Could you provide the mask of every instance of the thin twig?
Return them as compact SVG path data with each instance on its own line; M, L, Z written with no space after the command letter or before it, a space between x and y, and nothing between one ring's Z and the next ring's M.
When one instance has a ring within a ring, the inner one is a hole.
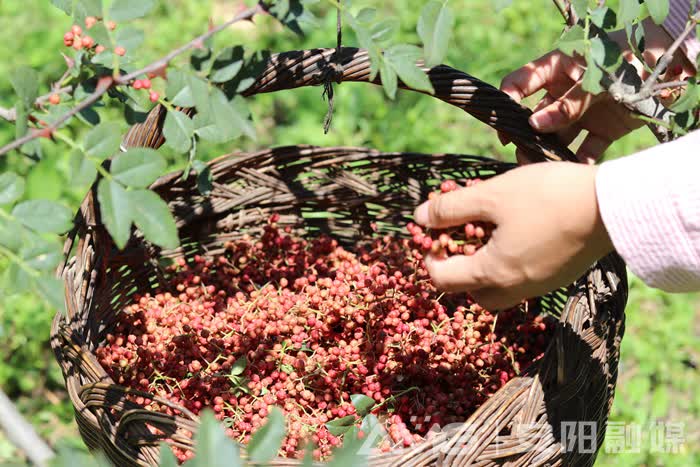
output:
M658 83L654 85L652 89L655 91L673 88L684 87L688 85L688 82L683 80L678 80L680 81L673 81L662 83Z
M559 11L562 17L566 20L568 25L568 14L566 10L566 8L564 4L562 4L560 0L553 0L553 2Z
M237 22L245 20L250 20L254 15L260 11L261 7L258 3L256 6L248 9L237 15L228 21L220 25L197 37L188 43L172 51L162 58L152 63L141 69L126 75L120 76L115 79L116 84L124 84L128 83L135 78L141 75L157 71L168 65L170 61L179 55L193 48L201 47L206 40Z
M228 21L195 38L186 44L172 51L160 59L134 72L114 78L110 77L101 77L95 91L77 106L65 114L49 127L34 129L22 137L0 148L0 156L20 147L28 142L43 136L48 137L66 121L98 100L113 86L128 83L134 78L163 68L173 59L179 55L193 48L200 47L209 38L237 22L250 19L261 10L260 3L238 14ZM11 121L16 119L16 109L6 109L0 108L0 117ZM49 98L52 93L70 91L73 87L66 87L54 90L50 93L37 99L37 103L41 103Z
M110 89L115 81L109 76L99 78L95 91L82 101L75 107L55 121L54 123L46 127L38 129L34 129L22 137L0 148L0 155L3 155L12 150L20 147L28 142L40 137L49 137L65 122L78 113L87 108L100 99L100 97Z
M573 2L570 0L566 0L566 9L568 13L565 17L566 21L569 26L573 26L578 23L579 19L579 14L583 13L584 17L587 12L576 12L573 6Z
M73 91L73 86L65 86L55 89L49 93L48 93L37 98L34 103L34 106L38 106L49 100L51 95L57 93L69 93ZM0 107L0 118L12 122L16 121L17 116L15 107L9 109Z
M695 29L698 23L698 19L691 17L684 30L676 39L657 62L656 66L653 72L644 83L639 93L640 94L651 94L654 85L660 76L666 69L673 59L674 55L684 41Z
M11 401L1 389L0 391L0 427L7 437L16 447L20 448L30 461L34 464L41 467L47 466L54 454L50 447L38 436L31 424L24 419Z

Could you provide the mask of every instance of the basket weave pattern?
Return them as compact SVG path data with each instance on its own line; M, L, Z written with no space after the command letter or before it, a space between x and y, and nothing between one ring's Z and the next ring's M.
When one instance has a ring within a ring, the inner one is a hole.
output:
M266 219L274 212L281 214L280 225L290 225L295 235L312 236L325 231L349 246L375 234L399 234L416 206L429 195L425 180L487 178L515 167L511 164L471 156L448 154L388 153L363 148L291 146L251 153L226 155L210 162L214 188L208 197L198 193L194 176L183 181L180 172L162 177L150 187L167 201L176 218L182 246L173 251L160 251L134 230L124 251L117 250L102 223L94 184L76 216L76 226L65 245L66 262L58 269L66 284L67 315L57 314L52 327L52 345L63 372L81 434L89 447L103 450L115 465L158 465L158 439L147 428L149 424L168 434L171 444L191 448L191 434L197 431L198 418L188 410L153 396L115 385L93 354L115 323L116 317L135 293L149 292L165 281L161 260L199 255L211 256L223 253L225 242L261 232ZM600 261L572 285L540 299L541 307L559 318L558 329L543 358L525 374L511 380L476 411L462 427L442 432L415 446L372 456L372 465L457 465L461 466L592 465L603 437L614 392L627 293L625 265L614 253ZM530 112L492 86L444 65L427 71L439 99L459 107L508 136L517 145L544 160L573 160L573 154L552 137L536 134L527 123ZM324 83L333 60L338 56L341 72L332 78L337 81L369 81L369 61L366 51L344 47L336 57L334 48L289 52L273 56L246 95ZM157 106L144 123L133 126L124 141L124 147L138 146L159 147L163 142L161 127L165 111ZM596 443L591 451L569 443L569 434L562 432L565 422L589 422L595 429ZM177 417L150 411L124 397L128 394L140 395L177 409ZM277 464L297 464L294 459L277 459ZM307 213L328 213L311 217Z

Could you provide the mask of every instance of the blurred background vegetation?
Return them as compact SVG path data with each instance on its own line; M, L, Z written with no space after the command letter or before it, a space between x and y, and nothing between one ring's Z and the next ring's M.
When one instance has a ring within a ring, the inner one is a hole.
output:
M513 160L513 146L503 147L492 130L458 110L425 96L400 91L395 102L388 101L379 87L347 83L336 87L336 108L330 133L323 135L322 122L327 108L317 87L254 97L250 102L258 132L258 141L238 141L239 147L207 145L199 152L210 158L235 150L290 144L367 146L389 151L458 152ZM601 454L597 465L700 465L700 323L700 295L669 295L645 287L639 280L632 278L617 392L611 421L640 424L644 432L653 421L683 423L685 443L680 455L654 452L644 435L639 453ZM4 295L0 299L0 386L53 446L75 446L85 449L78 436L60 374L49 345L50 323L55 312L30 294ZM501 11L496 0L451 1L457 20L447 63L496 86L507 73L550 50L561 32L563 23L550 0L517 0ZM46 1L0 0L0 83L0 106L12 107L14 95L7 76L10 70L20 65L33 66L42 76L43 92L64 72L62 35L70 26L70 19ZM217 23L232 16L246 2L238 1L170 0L159 2L159 8L140 23L148 33L140 54L145 64L205 30L210 16ZM16 155L0 158L0 173L10 169L28 176L25 197L55 199L75 211L93 179L75 174L65 147L44 142L44 159L30 171L26 160ZM256 17L256 24L241 24L217 36L216 44L242 44L249 48L275 51L335 46L335 12L319 10L320 24L304 39L298 38L268 17ZM415 27L423 0L387 0L380 2L354 0L353 8L372 6L401 19L401 42L417 42ZM615 143L605 157L620 157L656 143L646 128ZM21 458L0 432L0 465L21 462ZM0 145L13 139L14 127L0 122ZM107 106L98 110L103 118L118 117L117 109ZM344 35L344 45L357 45L349 29ZM182 167L182 160L170 154L173 169ZM88 125L77 126L76 132L86 131ZM0 258L0 275L7 268Z

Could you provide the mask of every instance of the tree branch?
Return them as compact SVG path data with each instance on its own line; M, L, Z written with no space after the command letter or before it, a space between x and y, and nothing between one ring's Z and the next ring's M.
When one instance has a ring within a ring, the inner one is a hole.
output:
M20 448L33 464L42 467L47 466L49 460L55 455L50 447L40 438L31 425L22 416L11 401L1 389L0 392L0 427L4 432L7 437L16 447Z
M162 58L154 62L139 70L133 72L129 74L118 77L115 80L117 84L125 84L139 76L150 72L154 72L168 65L171 60L181 54L193 48L201 47L206 40L237 22L245 20L250 20L255 14L259 12L261 8L259 4L254 7L247 9L226 22L197 37L188 43L172 51Z
M174 58L191 49L201 46L209 38L237 22L249 20L256 14L261 11L261 7L258 3L256 6L245 10L224 23L210 30L148 65L131 73L113 78L108 76L100 78L94 92L74 108L62 116L53 124L44 128L34 129L22 137L0 148L0 156L4 155L10 151L19 148L28 142L40 137L48 137L65 122L100 99L111 87L130 83L134 78L163 68ZM16 120L16 110L0 108L0 118L10 121ZM40 97L36 100L35 105L44 102L54 93L71 91L73 87L69 86L54 90L50 93Z
M656 67L651 75L647 79L641 89L640 94L646 93L650 94L653 90L653 86L656 82L661 74L665 71L672 60L675 53L679 48L683 42L688 36L694 30L698 23L698 19L691 17L688 22L684 31L680 34L669 48L669 49L665 51L660 60L657 62Z
M38 106L48 101L51 95L56 93L73 92L73 86L65 86L57 88L50 92L37 98L35 102L34 101L34 106ZM15 108L8 109L0 107L0 118L12 122L16 121L17 116Z
M51 137L52 133L58 129L62 124L78 113L90 106L112 87L114 80L110 75L99 78L95 91L78 105L62 116L52 124L44 128L38 129L34 129L22 137L0 148L0 155L3 155L12 150L19 148L28 142L40 137Z

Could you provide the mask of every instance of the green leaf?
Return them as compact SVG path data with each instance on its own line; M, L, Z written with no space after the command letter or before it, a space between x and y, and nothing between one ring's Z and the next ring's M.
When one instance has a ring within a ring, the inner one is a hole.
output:
M604 90L600 84L600 82L603 76L603 71L591 60L587 60L588 65L583 77L582 84L582 88L587 92L593 94L598 94Z
M98 200L100 204L100 211L102 220L118 248L123 250L130 236L132 220L132 208L128 192L117 182L105 179L101 179L98 188Z
M108 15L109 19L119 22L133 20L144 16L151 11L155 4L154 0L113 0Z
M159 467L179 467L178 462L171 449L166 443L162 443L160 448L160 452Z
M194 123L189 117L182 112L175 110L168 110L165 120L163 130L163 134L165 138L165 143L172 148L181 153L187 152L191 146L191 140L194 133Z
M174 105L184 107L190 107L194 106L194 101L192 95L192 91L190 87L190 79L189 75L180 70L174 69L168 72L168 78L167 82L166 95L169 101Z
M198 175L196 180L197 184L198 191L202 194L206 196L210 193L213 187L213 178L209 166L203 162L198 160L195 160L192 165Z
M91 129L86 136L84 146L85 152L88 156L102 160L111 156L119 151L121 140L120 128L118 124L113 122L105 122Z
M65 289L63 281L62 281L55 277L46 275L38 278L34 282L34 288L45 301L56 309L63 310L65 305Z
M362 423L360 428L367 436L369 441L374 444L378 444L383 439L386 434L386 431L379 420L375 415L370 413L363 418ZM374 437L374 440L373 440L369 437Z
M350 396L353 407L354 405L358 416L363 417L371 411L375 404L375 400L374 399L362 394L354 394Z
M645 37L646 35L643 23L639 22L636 26L634 32L634 42L636 46L640 53L644 53L646 44Z
M72 226L72 220L73 216L70 210L64 206L55 202L47 200L29 200L16 205L11 214L26 226L39 232L43 232L61 234L69 230Z
M641 11L641 6L638 0L620 0L620 3L617 14L618 24L622 26L633 23L640 15Z
M594 62L612 73L616 70L622 60L622 53L618 45L612 41L607 39L603 40L601 37L596 37L591 40L591 52L590 56L596 61Z
M610 8L603 6L595 9L591 12L590 17L592 22L598 27L608 31L616 27L617 21L616 13Z
M241 467L243 464L240 457L240 450L237 444L227 437L223 429L214 416L211 410L207 409L202 412L200 427L195 437L197 453L196 461L199 466L204 467Z
M357 437L357 431L353 428L344 438L341 446L333 451L332 459L327 463L327 467L363 467L368 465L367 452L363 451L364 442Z
M110 167L110 172L116 180L127 186L141 188L146 187L162 174L166 167L166 163L162 156L153 149L143 148L131 148L126 152L121 154L115 158Z
M0 223L0 245L2 245L14 252L18 251L22 246L26 232L24 228L18 221L11 220L7 220Z
M419 91L424 91L433 94L434 90L427 74L416 65L416 60L420 55L420 51L417 47L405 44L399 44L391 47L385 51L384 58L397 74L400 79L409 87Z
M657 25L661 25L665 20L669 13L669 0L645 0L645 3L650 14L653 20Z
M57 8L61 10L68 15L72 15L73 9L73 0L51 0L51 3Z
M131 50L135 50L143 43L145 36L143 30L134 27L130 25L125 25L120 27L116 30L115 39L115 43L123 47L128 51ZM100 26L102 23L98 23Z
M271 15L296 34L303 37L305 30L318 26L318 22L316 18L303 4L304 0L276 0L268 10Z
M203 48L198 48L193 50L190 57L190 63L196 71L200 71L207 70L211 61L213 58L213 54L211 49L207 47Z
M194 104L198 113L208 117L211 113L210 104L210 88L208 83L202 79L193 75L190 75L189 85Z
M355 18L359 23L363 23L365 25L370 25L375 20L377 12L376 8L365 7L360 10L357 14Z
M198 114L194 117L194 123L197 135L204 139L215 142L226 142L238 137L244 133L252 139L256 137L255 131L249 119L250 113L242 96L238 95L234 97L233 101L229 102L225 94L218 88L212 88L209 97L208 113Z
M80 186L89 183L95 179L97 170L95 164L90 159L86 158L83 152L79 149L75 149L69 156L70 178L73 184Z
M39 88L38 73L33 69L25 66L21 66L10 73L10 79L11 83L22 103L27 109L33 108L35 100L38 96Z
M572 0L572 4L577 15L582 18L586 16L587 15L589 0Z
M447 51L454 22L454 18L446 2L430 1L423 8L417 26L417 31L424 45L424 55L427 67L433 67L442 63L447 55Z
M177 228L173 217L167 205L155 192L148 190L136 190L128 192L130 205L131 205L133 219L136 225L143 233L146 239L162 247L170 249L176 248L179 244L179 240Z
M700 103L700 89L693 77L688 82L685 92L680 97L671 107L671 110L677 113L681 113L695 109Z
M381 43L389 41L395 36L399 29L400 23L398 19L394 17L389 17L373 25L370 29L372 40Z
M392 100L395 98L397 90L397 76L394 70L387 61L383 60L380 66L380 73L382 84L387 96Z
M5 172L0 175L0 205L12 203L21 197L24 192L24 188L25 184L23 179L13 172Z
M237 46L235 47L230 47L223 50L217 55L213 63L211 73L209 77L212 82L216 83L220 83L228 81L234 78L239 73L243 66L244 62L244 50L242 46Z
M74 4L73 18L75 23L82 23L87 16L94 16L98 17L103 15L103 11L102 0L76 0Z
M23 246L19 253L21 257L27 265L33 269L41 271L53 270L61 260L62 252L61 247L55 242L50 242L42 239L34 244Z
M576 52L582 55L585 47L585 36L583 28L579 25L575 25L562 35L557 44L559 49L568 56L573 56L575 51Z
M266 465L272 458L276 457L283 440L286 434L285 419L283 412L278 407L273 407L270 411L268 417L267 422L256 431L250 440L247 449L250 461L262 465Z
M241 375L244 371L248 363L247 359L244 355L237 359L234 363L231 368L230 375L233 376L237 376Z
M326 423L325 425L329 432L335 436L339 436L344 434L353 427L356 419L353 415L349 415L344 417L332 420Z

